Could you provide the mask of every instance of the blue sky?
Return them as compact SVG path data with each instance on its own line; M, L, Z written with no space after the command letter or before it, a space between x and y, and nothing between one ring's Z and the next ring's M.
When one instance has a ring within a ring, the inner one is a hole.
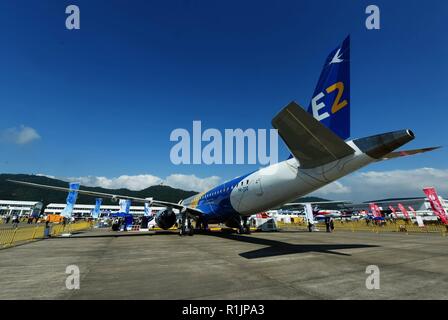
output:
M173 142L169 141L170 132L176 128L191 129L193 120L201 120L203 128L269 128L272 117L292 99L307 107L326 56L347 36L351 34L351 109L353 138L410 127L417 137L407 148L446 144L448 50L446 35L447 1L374 1L381 11L381 30L366 30L364 23L367 16L364 12L370 1L134 1L7 1L0 2L0 37L2 41L0 84L0 131L4 135L20 134L23 129L33 129L29 143L18 143L12 139L1 139L0 172L49 174L58 177L102 177L113 186L115 177L140 175L157 177L163 180L175 174L178 179L192 175L201 186L221 181L256 169L257 165L172 165L169 157ZM446 161L448 152L445 148L432 153L373 165L362 172L414 172L422 167L438 170L434 177L448 177ZM81 11L81 30L70 31L65 28L65 7L70 4L77 4ZM280 140L280 158L287 157L288 152ZM448 192L448 185L435 185Z

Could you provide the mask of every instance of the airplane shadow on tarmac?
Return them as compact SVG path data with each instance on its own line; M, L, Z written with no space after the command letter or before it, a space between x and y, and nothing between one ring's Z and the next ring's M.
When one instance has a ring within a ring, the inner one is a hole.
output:
M128 237L142 237L146 236L165 235L177 235L179 234L169 231L146 232L144 233L122 232L118 232L101 234L96 234L92 235L86 232L81 231L81 232L74 233L70 236L68 237L64 237L58 236L50 238L56 240L69 239L78 238L76 239L93 238L107 238Z
M266 246L268 247L238 254L242 257L248 259L253 259L291 254L312 252L332 254L346 256L352 256L350 254L334 251L337 250L380 247L377 245L353 244L292 244L280 241L260 238L248 235L241 235L224 232L203 232L199 231L198 234L231 240ZM164 235L170 235L177 236L177 233L168 231L159 231L152 233L136 233L126 232L88 235L88 233L80 232L69 237L56 237L51 239L89 238L134 237Z
M232 234L226 234L210 233L206 235L227 239L249 243L266 246L269 246L264 248L238 254L247 259L252 259L292 254L311 252L316 252L348 256L352 255L344 253L334 251L334 250L349 249L365 248L380 247L376 245L354 244L290 244L285 242L258 238L256 237Z

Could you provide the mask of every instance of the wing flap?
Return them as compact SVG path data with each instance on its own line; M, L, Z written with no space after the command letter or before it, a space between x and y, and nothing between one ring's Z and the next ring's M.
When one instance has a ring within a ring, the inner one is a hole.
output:
M353 149L334 133L308 113L295 102L291 102L276 115L272 120L272 124L284 141L293 155L300 163L301 168L312 168L337 160L354 153Z

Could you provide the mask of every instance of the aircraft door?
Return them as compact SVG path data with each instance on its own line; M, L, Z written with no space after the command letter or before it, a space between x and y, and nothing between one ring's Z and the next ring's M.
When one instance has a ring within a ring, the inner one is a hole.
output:
M255 181L254 183L257 196L262 196L263 194L263 188L262 186L261 177L258 177Z

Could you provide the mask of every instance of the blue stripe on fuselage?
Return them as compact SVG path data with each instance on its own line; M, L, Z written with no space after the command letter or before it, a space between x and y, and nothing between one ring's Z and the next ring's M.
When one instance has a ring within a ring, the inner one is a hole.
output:
M231 217L235 215L239 215L235 208L232 207L230 200L230 196L233 189L238 186L241 181L254 172L241 176L229 181L214 188L204 193L198 203L197 208L203 212L203 218L205 222L214 223L224 222L231 218Z

